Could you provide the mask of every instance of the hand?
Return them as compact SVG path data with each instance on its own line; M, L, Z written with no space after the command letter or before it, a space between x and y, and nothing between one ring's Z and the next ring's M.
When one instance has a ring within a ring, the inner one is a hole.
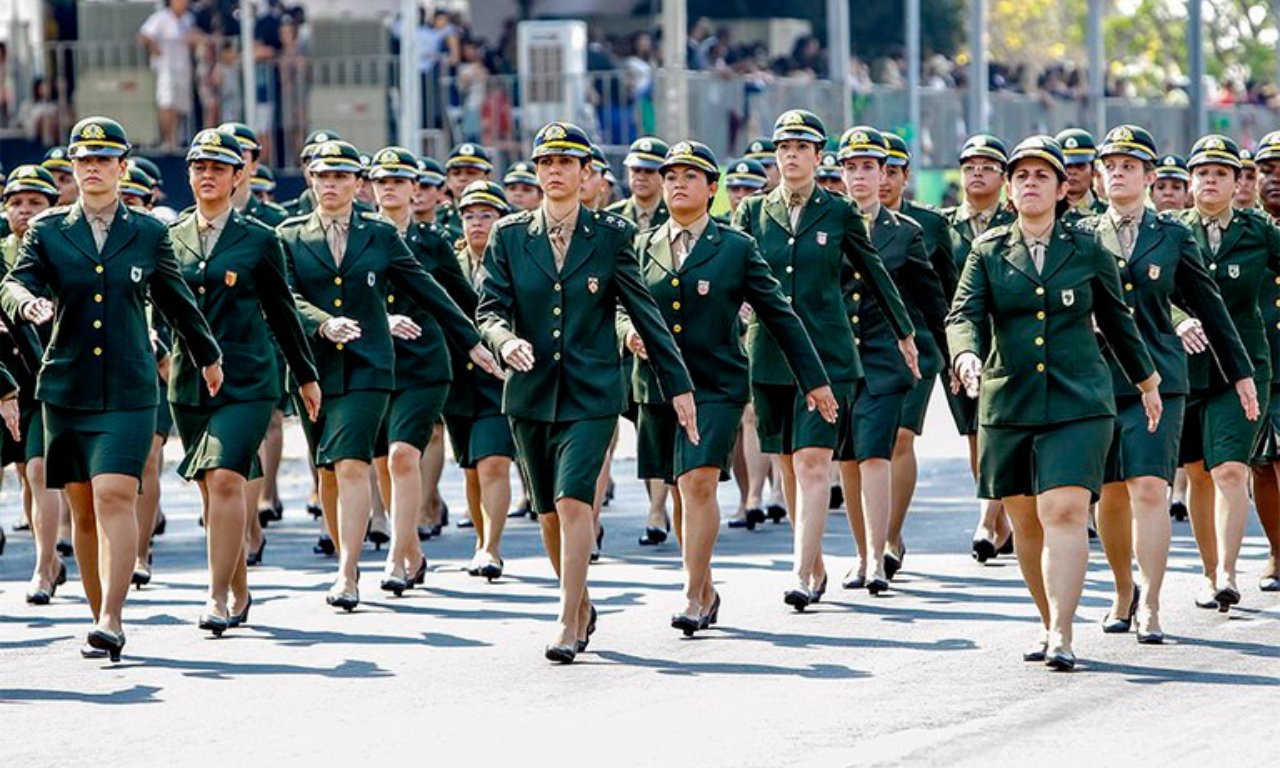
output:
M0 333L8 333L8 328L6 324L0 319Z
M806 395L806 404L809 411L818 410L823 419L829 423L835 424L837 420L839 407L830 385L824 385L810 391Z
M949 390L952 395L956 395L960 393L963 388L963 382L954 368L948 371L949 379Z
M22 439L19 419L20 415L19 411L18 398L15 396L0 401L0 417L2 417L5 425L15 441L19 441Z
M752 315L753 309L749 303L745 302L739 308L738 316L743 323L748 323Z
M1199 320L1194 318L1189 318L1176 326L1175 331L1182 341L1185 351L1189 354L1198 354L1206 351L1209 347L1208 339Z
M922 378L919 367L919 354L914 339L914 333L904 339L898 340L898 346L902 356L908 367L917 381Z
M1235 387L1248 421L1257 421L1260 417L1260 409L1255 382L1252 377L1246 377L1236 382Z
M318 383L313 381L302 385L299 389L299 394L304 404L307 415L311 422L316 422L320 413L322 401L322 394L321 389Z
M54 310L54 304L47 299L43 298L37 298L27 302L21 308L20 313L25 320L35 325L40 325L46 323L53 318Z
M389 325L391 335L398 339L410 341L419 338L422 332L421 327L408 317L403 315L388 315Z
M982 368L983 364L980 358L972 352L963 352L956 359L953 365L953 373L963 384L967 396L972 399L976 399L979 395Z
M506 376L498 362L486 346L482 344L477 344L469 351L469 355L472 362L483 370L499 380L504 381Z
M210 397L216 397L220 390L223 382L223 372L220 360L202 368L202 372Z
M515 338L505 342L499 350L502 360L509 366L520 372L527 372L531 370L535 362L532 347L526 340Z
M358 321L344 317L332 317L320 326L320 336L334 343L348 343L360 338L362 334Z
M158 375L162 382L167 384L171 375L172 363L172 355L167 355L157 361L156 366Z
M1158 387L1152 387L1142 393L1142 402L1148 419L1147 428L1149 433L1153 433L1157 430L1162 414L1163 405L1161 396Z
M627 333L625 342L628 350L629 350L642 360L648 360L647 352L643 340L635 330L631 329Z
M691 444L697 446L700 442L700 436L698 432L696 406L692 392L686 392L673 398L671 403L676 415L678 422L685 430L687 437Z

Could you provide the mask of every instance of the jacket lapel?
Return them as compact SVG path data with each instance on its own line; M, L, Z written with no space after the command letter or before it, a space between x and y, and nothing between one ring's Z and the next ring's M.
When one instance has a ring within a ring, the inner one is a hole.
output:
M559 282L559 277L555 267L554 256L547 232L544 209L540 207L532 215L527 230L529 237L525 239L525 249L531 261L535 264L554 282Z
M63 221L61 227L66 238L91 260L95 262L101 261L88 220L84 213L81 203L77 201Z
M1060 224L1055 224L1047 247L1040 281L1047 284L1054 274L1064 266L1074 252L1073 241Z
M1003 256L1006 261L1036 284L1042 283L1042 277L1036 270L1028 249L1023 240L1020 230L1015 226L1009 232L1006 239L1006 246Z
M1137 240L1130 263L1135 264L1154 251L1165 237L1157 223L1156 214L1149 210L1144 213L1142 221L1138 229Z
M359 213L353 209L349 222L346 249L340 269L345 273L364 254L371 241L371 234L369 225Z
M718 252L722 239L719 228L714 220L708 220L708 224L701 237L694 244L692 250L681 266L680 272L684 273L709 260Z
M579 214L574 233L560 273L561 279L565 279L582 266L590 258L595 246L594 240L596 226L590 212L585 208L581 208Z
M828 209L829 193L819 187L815 186L814 191L802 210L799 223L793 235L798 238L805 232L816 224L825 214Z
M339 270L330 251L324 231L318 213L312 212L301 228L300 235L300 241L307 250L325 267L336 274Z
M766 196L763 206L766 214L776 222L786 232L790 233L792 229L784 198L784 188L780 185Z
M116 214L101 253L101 261L105 263L122 250L137 236L131 220L133 216L140 215L131 211L121 202L117 207Z
M670 223L666 222L658 226L649 236L647 251L648 259L669 274L674 274L674 262L670 239Z
M219 235L212 252L207 257L211 260L234 246L237 242L245 237L247 232L241 214L233 209L227 220L223 230Z
M195 212L181 219L170 228L170 236L173 243L184 251L191 254L196 260L200 260L202 255L199 243L198 222Z
M1233 213L1232 218L1227 228L1222 234L1219 250L1219 254L1229 254L1242 235L1245 227L1240 214Z
M886 250L896 239L898 232L897 222L893 218L888 208L881 205L878 214L871 227L871 236L873 244L883 260Z

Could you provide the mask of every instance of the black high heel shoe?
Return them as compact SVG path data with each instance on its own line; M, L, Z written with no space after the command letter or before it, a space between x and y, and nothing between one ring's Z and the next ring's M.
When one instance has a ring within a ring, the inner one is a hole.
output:
M52 590L47 590L42 587L37 587L36 589L28 591L25 595L25 600L27 604L37 606L44 606L49 604L52 598Z
M602 553L602 545L605 533L604 526L601 524L596 536L596 545L589 558L589 563L594 564L599 561Z
M768 504L765 510L767 518L774 524L778 524L787 517L787 512L786 508L778 504Z
M997 555L997 550L993 542L988 539L974 539L972 542L972 556L978 563L983 564Z
M264 536L257 550L246 554L246 566L257 566L261 564L263 560L263 556L267 540L265 536Z
M54 584L54 593L56 596L56 588L66 583L68 578L67 568L65 562L59 561L59 572Z
M156 521L153 528L152 537L157 537L165 535L167 528L167 519L162 510L158 512Z
M661 528L650 526L646 526L645 533L640 537L638 542L640 546L654 546L662 544L667 540L670 529L670 522L669 519L665 521L665 527Z
M574 662L577 653L576 646L562 645L547 645L545 649L544 654L546 659L555 663L568 665Z
M798 588L789 590L784 593L784 603L790 606L797 612L802 612L812 603L811 594L808 590Z
M278 499L273 502L271 506L271 517L272 521L280 521L283 517L283 503Z
M411 577L406 580L410 586L420 585L424 585L428 564L427 559L424 555L418 568Z
M1241 595L1239 591L1233 587L1229 586L1220 589L1215 593L1214 598L1217 603L1219 613L1227 613L1231 607L1240 603L1241 599Z
M1184 522L1188 520L1189 514L1187 505L1182 501L1175 501L1170 503L1169 511L1172 519L1178 522Z
M1141 592L1139 587L1135 585L1132 600L1127 615L1122 618L1112 618L1109 613L1104 619L1102 628L1104 633L1113 634L1121 634L1128 633L1132 626L1138 608Z
M58 554L64 557L71 557L74 553L73 545L69 541L62 539L58 539L56 546L56 550Z
M4 551L7 544L7 535L4 533L3 528L0 528L0 556L2 556Z
M323 514L323 509L318 503L308 502L306 506L306 512L314 518L319 519Z
M819 603L824 595L827 589L829 574L824 574L823 580L816 589L811 592L810 599L812 603Z
M380 582L380 587L382 591L393 593L397 597L401 597L404 591L410 587L406 579L399 577L391 576L382 578Z
M247 625L250 611L253 601L251 592L247 597L245 606L241 612L233 615L228 618L228 628L236 628Z
M262 507L258 509L257 514L259 522L261 528L267 528L271 522L275 519L274 510L270 507Z
M380 551L383 545L388 544L391 540L390 535L385 531L372 528L372 520L367 528L365 539L375 545L375 550Z
M997 549L997 554L1006 556L1015 554L1014 543L1014 538L1011 532L1002 545Z
M866 585L868 592L873 596L878 596L885 592L889 589L889 584L886 580L877 577L870 580Z
M700 616L684 614L673 614L670 621L671 627L682 632L685 637L691 637L699 630L703 628L703 621Z
M714 597L710 611L701 617L701 625L700 629L708 629L713 625L718 624L718 617L721 604L721 599L718 591L713 591Z
M333 556L336 551L335 545L332 539L326 534L321 534L318 539L316 544L312 548L313 554L324 556Z
M906 548L905 545L899 553L886 552L884 559L884 567L886 578L891 582L902 567L905 559Z
M828 510L840 510L844 505L844 495L842 486L838 484L831 486L829 492L829 499Z
M105 652L112 662L119 662L126 639L123 632L116 633L100 629L94 629L88 633L87 644L94 649Z
M615 484L612 478L610 477L603 500L602 506L609 506L615 497Z
M332 607L339 608L350 614L359 604L358 588L354 593L338 592L330 591L326 596L326 603Z
M143 586L149 585L152 579L152 573L148 570L135 568L131 577L131 584L140 591Z
M1066 672L1074 671L1076 664L1076 657L1072 652L1062 649L1058 649L1047 653L1047 657L1045 663L1049 668L1055 671Z
M229 619L210 614L205 614L200 616L198 625L199 629L212 633L215 637L220 638L230 625Z
M478 575L491 583L502 577L504 570L504 563L500 558L497 563L487 563L478 569Z

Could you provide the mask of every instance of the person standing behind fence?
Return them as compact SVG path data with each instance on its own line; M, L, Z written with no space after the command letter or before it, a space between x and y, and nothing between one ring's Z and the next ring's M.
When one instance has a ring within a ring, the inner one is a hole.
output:
M192 79L193 69L191 49L200 36L195 26L194 16L188 12L188 0L165 0L165 7L157 10L144 22L139 33L140 43L146 47L151 57L151 66L156 76L156 105L158 109L161 144L164 149L173 150L177 149L179 124L190 115L192 108Z

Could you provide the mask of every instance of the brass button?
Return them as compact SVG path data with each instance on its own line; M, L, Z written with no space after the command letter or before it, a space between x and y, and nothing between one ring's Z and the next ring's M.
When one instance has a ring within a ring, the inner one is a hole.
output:
M1280 276L1277 276L1274 280L1277 285L1280 285Z
M856 337L855 338L855 346L860 346L861 340L860 342L860 338Z
M681 307L681 303L678 301L673 301L672 306L673 310L679 310ZM1280 301L1276 303L1280 304Z
M1043 363L1038 363L1035 369L1039 372L1044 372L1046 368L1045 364Z
M675 324L672 329L674 333L678 333L677 334L682 332L682 326L679 324Z
M792 302L792 297L790 296L784 296L783 298L786 303L791 304Z
M851 317L851 322L854 324L859 324L860 322L860 317L856 315L855 315Z
M388 295L387 300L388 304L393 304L395 301L395 297L392 293L392 295Z
M93 327L96 329L100 329L102 326L102 321L100 320L94 320L93 323Z
M102 354L102 349L99 347L95 347L92 353L96 356L101 356Z
M100 294L95 294L94 299L95 303L101 303L103 300L103 296Z
M558 306L553 308L553 315L558 316L562 314L562 309Z
M340 351L344 349L344 344L342 343L337 343L336 345L336 349Z
M1121 259L1118 263L1118 267L1120 268L1124 268L1127 266L1127 262L1123 259Z
M558 339L561 335L561 331L558 329L553 329L552 336L553 334L553 338Z
M794 268L792 265L788 265L785 269L786 274L791 274L794 272Z
M474 369L474 363L470 362L469 361L466 365L466 370L470 371Z
M1125 286L1125 290L1128 291L1132 291L1133 289L1133 284L1131 283L1126 283Z
M856 292L852 294L852 300L855 301L860 301L861 297L860 293Z
M1045 293L1045 289L1041 286L1037 286L1034 293L1038 296L1043 296Z
M337 307L341 307L343 304L342 300L340 298L334 300L334 306Z
M556 292L560 292L562 290L562 286L560 282L556 282L553 287Z
M553 360L557 361L561 360L561 353L557 352L553 354Z
M680 280L677 278L672 278L670 282L670 284L674 287L676 287L680 285ZM1277 281L1280 282L1280 280Z
M1035 345L1038 346L1043 346L1044 342L1044 341L1043 337L1036 337L1034 341Z
M334 284L338 286L342 286L343 282L342 278L339 276L334 278Z
M105 270L103 265L97 265L95 268L95 272L98 274L102 274ZM1280 280L1277 281L1280 282Z
M1040 320L1044 320L1046 317L1046 313L1043 311L1038 311L1036 314L1037 319Z
M197 265L199 269L204 270L206 267L206 262L204 261L200 261Z
M854 279L858 280L862 280L860 272L855 272L853 276L854 276Z
M788 245L794 245L795 241L794 237L792 237L788 239Z
M1212 271L1216 271L1218 266L1216 263L1211 263L1208 268Z
M198 293L199 295L203 295L206 293L206 289L203 285L198 288Z

